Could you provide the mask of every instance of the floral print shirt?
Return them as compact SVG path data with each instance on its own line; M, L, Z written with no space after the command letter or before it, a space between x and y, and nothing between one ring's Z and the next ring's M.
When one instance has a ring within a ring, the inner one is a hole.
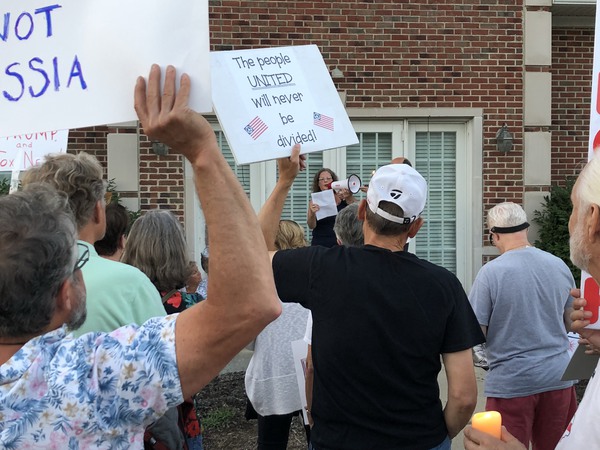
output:
M0 367L0 447L6 449L82 449L143 449L144 428L163 414L168 408L182 403L183 399L175 356L175 324L177 315L151 319L141 326L126 326L109 333L88 333L76 339L67 334L67 328L63 327L33 339L26 344L8 361Z

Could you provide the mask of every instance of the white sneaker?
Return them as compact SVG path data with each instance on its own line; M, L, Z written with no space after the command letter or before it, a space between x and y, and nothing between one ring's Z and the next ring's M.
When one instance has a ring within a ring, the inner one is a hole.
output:
M485 344L480 344L472 348L473 363L475 367L479 367L489 371L489 367L487 359L487 353L486 349Z

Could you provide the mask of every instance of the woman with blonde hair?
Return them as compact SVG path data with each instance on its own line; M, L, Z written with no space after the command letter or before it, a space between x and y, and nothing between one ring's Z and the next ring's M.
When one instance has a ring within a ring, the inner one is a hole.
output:
M254 352L245 375L245 383L247 395L258 416L258 433L257 446L258 450L286 450L292 418L301 412L303 406L300 398L291 346L291 342L303 339L308 318L309 311L296 303L283 303L281 316L265 328L256 338L253 344ZM275 242L276 250L282 250L307 246L304 229L297 223L291 220L280 220ZM309 437L307 427L307 442Z

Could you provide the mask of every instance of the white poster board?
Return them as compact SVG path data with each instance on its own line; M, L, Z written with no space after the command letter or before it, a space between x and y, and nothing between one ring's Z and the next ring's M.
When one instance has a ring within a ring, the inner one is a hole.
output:
M306 361L308 348L308 344L302 339L293 341L291 343L297 380L302 407L303 416L305 424L309 424L306 410L307 402L305 386Z
M133 92L137 76L147 76L152 63L175 65L178 70L187 72L192 77L191 107L200 112L211 112L210 92L208 0L172 0L168 2L157 0L69 0L43 3L37 0L4 1L0 21L0 109L2 116L0 123L0 137L35 132L39 130L65 129L128 121L137 119L133 106Z
M38 132L11 136L0 138L0 171L24 171L41 162L44 156L51 153L66 153L69 130L56 130L46 132Z
M319 205L319 209L316 213L316 219L320 220L324 218L332 216L336 216L338 212L333 189L328 189L328 190L312 193L311 194L311 198L313 203Z
M247 50L215 52L211 53L212 92L214 108L231 148L237 164L244 164L289 156L292 146L297 143L302 144L302 154L355 144L358 140L340 98L316 45L299 46Z

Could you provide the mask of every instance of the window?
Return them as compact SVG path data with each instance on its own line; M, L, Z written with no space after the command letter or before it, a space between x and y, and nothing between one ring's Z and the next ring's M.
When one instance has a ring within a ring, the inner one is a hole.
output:
M310 231L307 224L307 218L308 204L312 190L312 184L314 176L323 166L323 152L312 153L307 155L307 167L305 171L301 172L296 179L288 196L285 203L282 215L282 219L288 219L296 221L305 229L307 238L310 243Z
M417 256L444 267L455 274L466 287L471 281L468 276L467 264L470 260L467 244L468 238L473 232L473 222L467 219L473 214L468 202L470 193L469 180L467 173L467 160L466 133L464 125L438 124L409 124L409 145L414 151L414 166L428 182L428 200L423 214L424 224L416 237L414 250Z
M481 176L481 153L473 157L473 146L478 145L473 135L480 136L480 131L472 131L478 121L458 120L443 121L439 119L434 123L427 124L418 119L399 119L393 120L354 120L353 124L360 143L351 146L307 155L307 170L300 173L285 202L282 218L295 220L305 228L309 240L310 234L306 221L306 217L314 174L323 167L331 168L342 180L353 174L359 175L363 184L368 184L374 170L399 156L407 156L428 182L429 190L423 227L411 243L410 251L455 273L466 288L470 285L479 267L481 235L476 232L479 228L482 188L477 182ZM218 142L226 159L237 176L257 212L270 194L277 179L276 163L272 161L241 166L237 166L221 128L214 124ZM191 172L186 171L186 190L187 205L195 205L195 212L189 225L188 240L195 239L194 247L198 255L204 244L204 218L194 193ZM354 196L359 200L366 197L362 192Z
M351 146L347 147L346 159L347 167L347 175L354 174L358 175L364 185L368 184L373 172L379 167L389 163L392 158L392 132L373 132L358 132L359 143Z
M217 138L217 142L226 160L237 177L247 195L250 197L251 188L250 173L250 166L246 165L238 166L235 162L234 156L226 139L224 132L217 130L215 133Z
M428 199L424 213L425 221L420 233L425 235L425 239L419 239L416 252L417 256L444 267L456 274L456 150L456 132L416 132L416 156L415 167L428 182Z

